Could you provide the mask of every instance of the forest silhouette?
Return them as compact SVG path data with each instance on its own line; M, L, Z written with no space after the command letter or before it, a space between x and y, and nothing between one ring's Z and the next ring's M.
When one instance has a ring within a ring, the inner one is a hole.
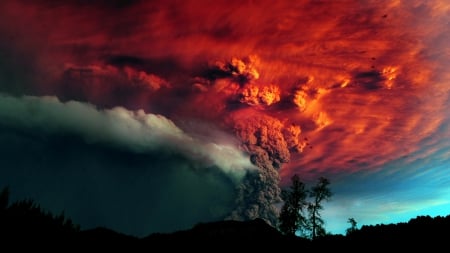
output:
M9 203L9 188L5 187L0 193L0 243L3 247L12 246L16 249L42 246L48 248L64 245L64 249L71 249L83 247L99 247L103 249L111 248L124 247L128 250L148 247L163 246L167 249L181 247L194 247L198 249L207 249L208 244L221 245L221 250L236 247L237 243L242 247L249 247L253 249L284 248L295 247L301 249L344 249L351 252L361 252L361 245L373 249L392 249L392 247L411 248L425 246L429 248L447 246L447 239L450 226L450 215L433 217L429 216L418 216L406 222L391 224L364 225L360 228L356 228L356 222L353 218L349 218L350 227L345 235L337 234L325 234L312 239L283 233L278 229L270 225L261 219L246 221L236 221L232 220L203 223L199 223L190 229L177 231L172 233L154 233L144 237L137 237L123 234L107 228L101 227L93 229L83 230L63 213L55 215L41 207L35 201L28 199Z

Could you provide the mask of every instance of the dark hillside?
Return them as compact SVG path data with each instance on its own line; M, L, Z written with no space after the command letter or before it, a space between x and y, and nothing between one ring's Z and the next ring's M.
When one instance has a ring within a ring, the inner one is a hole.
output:
M329 235L320 237L313 241L304 238L284 236L275 228L271 226L261 219L257 219L249 221L235 221L231 220L206 223L199 223L191 229L179 231L172 233L155 233L143 238L139 238L127 235L105 228L82 230L68 218L64 214L56 215L46 211L37 204L31 200L17 201L8 206L8 193L6 188L0 195L0 242L3 247L13 247L13 249L30 248L56 248L65 247L83 249L124 249L131 251L142 249L152 249L157 246L167 249L176 249L181 246L185 248L212 250L211 245L215 245L215 250L247 248L257 250L288 249L292 247L304 250L311 249L321 250L340 249L355 252L363 249L384 249L388 250L394 247L408 248L410 249L424 247L432 248L447 247L448 243L448 231L450 231L450 215L443 217L418 216L408 222L393 224L383 224L364 226L348 235Z

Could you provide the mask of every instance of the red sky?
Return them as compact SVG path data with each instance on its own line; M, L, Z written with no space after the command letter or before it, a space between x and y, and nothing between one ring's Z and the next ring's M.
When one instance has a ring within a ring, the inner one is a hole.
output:
M31 87L23 87L25 93L36 95L56 95L64 99L84 100L103 107L121 105L131 109L143 109L149 113L160 113L180 124L190 120L209 122L226 131L239 131L238 123L252 117L263 118L262 129L270 128L274 131L267 133L271 145L283 146L277 150L290 149L290 160L279 170L284 181L296 172L306 176L327 172L374 170L391 161L402 158L413 161L439 149L439 141L450 134L440 128L449 121L446 109L449 104L448 46L450 4L440 1L155 1L98 1L94 4L80 0L56 1L1 1L0 22L1 46L8 49L11 64L35 81ZM247 135L243 141L252 142Z

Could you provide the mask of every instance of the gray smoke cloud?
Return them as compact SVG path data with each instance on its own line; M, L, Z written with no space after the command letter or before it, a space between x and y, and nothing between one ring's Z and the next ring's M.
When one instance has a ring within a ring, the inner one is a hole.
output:
M280 179L278 172L283 163L287 163L290 158L289 146L283 133L284 126L279 120L266 115L255 115L235 119L235 131L237 135L242 141L243 148L251 154L251 159L252 163L258 166L259 170L253 173L249 173L244 177L243 182L239 187L238 192L237 207L232 213L230 219L245 220L259 218L266 220L269 224L276 225L278 218L278 212L275 205L281 202L279 185Z
M258 82L259 76L256 66L258 61L257 57L249 57L244 59L233 58L229 61L217 61L206 74L207 79L196 79L195 87L201 91L207 91L209 87L229 87L230 104L234 103L230 107L228 123L241 143L241 148L251 155L251 162L259 169L245 175L241 184L238 185L238 193L236 201L236 207L228 218L236 220L251 220L260 217L270 224L276 226L278 218L278 210L276 205L281 203L280 191L280 177L278 172L284 163L289 163L291 152L302 152L306 142L300 139L301 129L299 125L280 121L279 119L267 115L264 111L281 100L280 89L275 85ZM235 105L240 102L240 106Z
M179 128L170 120L161 115L147 114L143 110L131 111L121 107L110 109L99 110L90 104L73 101L62 103L55 97L43 97L25 96L18 98L6 95L0 95L0 121L3 125L15 128L24 128L48 134L66 134L78 136L88 143L96 143L114 146L121 149L126 149L138 153L144 153L158 150L170 153L177 153L199 163L201 167L206 167L216 166L238 183L249 170L254 170L255 166L251 163L249 158L239 149L230 145L224 145L212 142L206 142L192 137Z
M55 97L15 96L0 94L0 165L0 185L10 185L15 199L31 197L47 208L57 213L63 211L84 229L99 226L105 226L131 235L144 236L154 232L171 232L192 227L195 223L225 219L240 202L234 201L239 190L244 188L246 175L259 170L239 147L225 140L225 134L211 133L207 138L186 132L164 116L146 113L141 110L133 111L120 107L109 109L99 109L91 104L73 101L63 103Z

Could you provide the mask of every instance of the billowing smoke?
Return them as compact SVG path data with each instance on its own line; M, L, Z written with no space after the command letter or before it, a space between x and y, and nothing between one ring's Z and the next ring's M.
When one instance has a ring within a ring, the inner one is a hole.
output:
M56 82L58 84L52 89L57 93L59 98L63 100L74 100L91 102L99 106L108 108L117 106L117 101L121 101L120 105L129 109L142 109L147 100L158 91L170 89L171 85L167 80L142 68L136 67L130 64L119 63L113 62L116 64L100 63L85 65L76 65L68 62L61 70L62 73Z
M234 199L239 194L236 189L241 189L246 182L246 174L258 171L247 155L216 129L207 138L186 132L164 116L146 113L142 110L133 111L120 107L109 109L99 109L91 104L73 101L63 103L57 97L13 96L0 94L0 156L1 160L0 185L11 185L21 198L30 196L47 208L56 212L63 210L85 229L103 225L132 235L145 236L152 232L168 232L189 228L199 221L205 222L225 218L232 212L236 203Z
M290 153L289 148L295 148L300 142L299 140L300 128L293 126L285 128L282 122L275 118L262 114L255 114L250 116L238 115L233 119L236 134L242 141L244 149L251 154L251 160L260 169L256 172L247 174L239 188L239 193L237 209L233 211L231 218L236 219L253 219L258 217L264 219L272 225L276 225L278 214L275 205L281 201L279 184L280 178L277 170L281 168L282 164L289 162L290 158Z
M259 87L255 85L248 85L241 91L241 97L240 101L249 105L264 105L269 106L275 103L280 101L280 90L278 86L272 85Z
M211 78L215 78L230 77L234 81L239 83L243 85L254 80L260 79L259 78L260 73L256 70L255 65L259 60L257 56L253 55L248 57L244 59L240 59L236 57L232 57L230 61L217 61L212 64L211 68L207 73Z
M281 202L280 193L280 180L279 171L283 164L290 162L291 152L302 152L307 143L301 138L301 127L297 124L289 123L268 115L264 111L281 101L281 91L279 86L272 84L268 85L259 80L259 73L257 69L258 57L253 56L241 59L233 57L229 62L218 61L205 73L209 73L202 79L198 79L194 86L204 92L211 87L222 92L226 89L229 102L241 105L229 108L228 124L241 142L242 149L251 155L251 162L260 169L246 174L242 182L238 187L238 193L235 208L228 218L238 220L245 220L259 218L265 219L269 224L276 225L278 214L276 204Z
M263 114L249 116L234 114L233 122L236 135L242 142L241 150L229 145L223 145L212 142L207 142L189 135L164 116L146 113L142 110L131 111L121 107L100 110L91 104L73 101L63 103L56 97L39 97L29 96L15 97L7 95L0 95L0 112L1 126L13 129L22 129L22 131L42 133L46 135L75 136L90 144L104 145L133 152L139 154L157 152L176 153L198 163L197 168L218 168L232 180L237 188L237 197L235 201L235 206L228 218L239 220L262 218L272 224L276 224L277 218L277 211L274 204L281 202L279 184L280 180L277 170L290 159L290 149L298 149L301 130L298 126L285 127L283 123L277 119ZM252 155L250 159L243 154L242 150Z
M161 115L147 114L143 110L131 111L121 107L116 107L112 109L98 110L92 105L74 101L62 103L55 97L38 97L26 96L19 98L0 94L0 118L3 126L58 135L74 135L89 143L108 145L138 153L148 153L156 150L169 153L176 153L197 162L203 167L215 166L219 168L237 182L241 180L248 170L255 169L248 158L239 150L232 146L219 144L212 142L206 142L193 138L176 126L173 122Z
M122 66L121 68L111 65L100 65L78 66L70 64L67 64L63 76L66 85L71 84L75 85L76 84L80 85L84 82L90 81L91 84L97 85L108 86L104 83L126 83L133 87L140 87L142 90L147 89L153 91L159 90L162 87L170 87L170 83L162 78L154 74L148 73L143 70L139 70L130 66Z

